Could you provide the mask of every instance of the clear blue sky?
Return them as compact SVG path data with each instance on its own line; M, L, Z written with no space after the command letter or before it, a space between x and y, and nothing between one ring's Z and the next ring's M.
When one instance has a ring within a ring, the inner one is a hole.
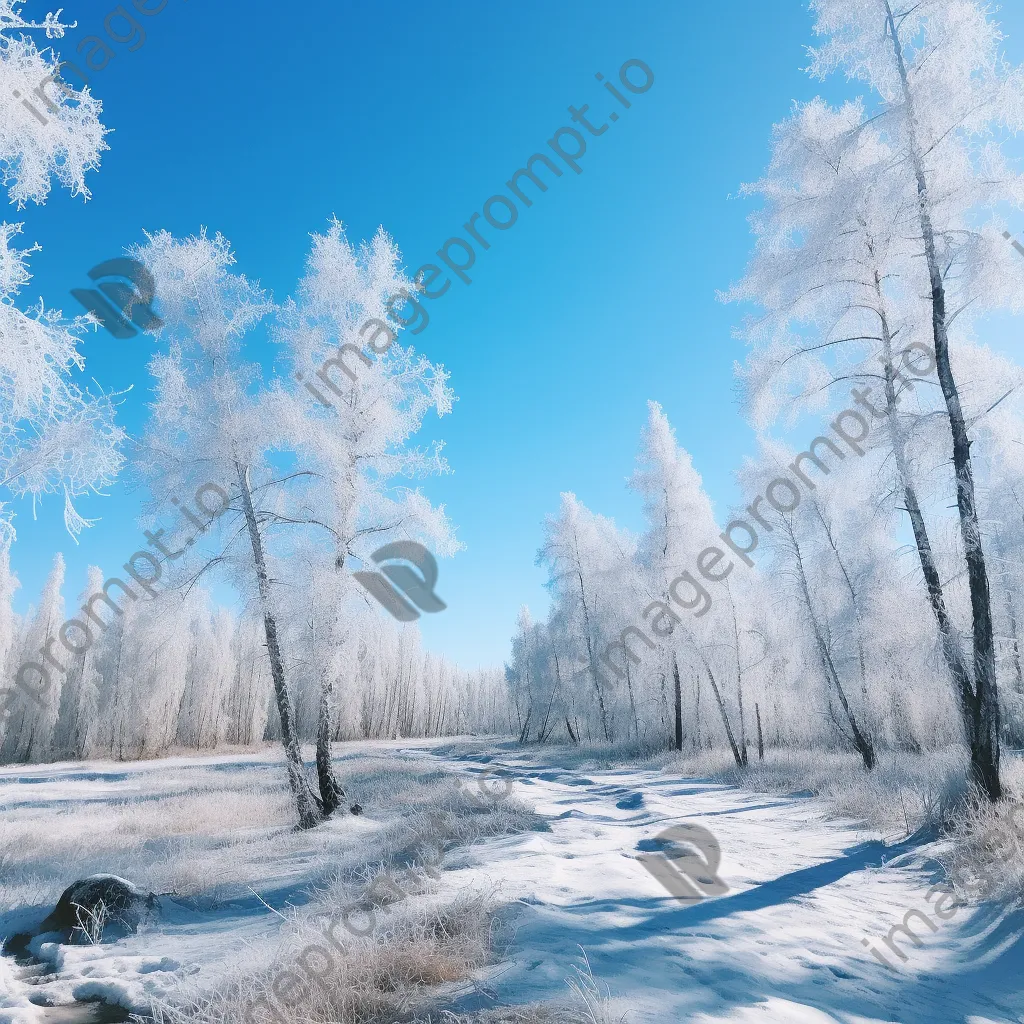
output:
M544 574L534 563L544 516L557 509L559 491L572 490L592 509L639 528L640 504L626 489L649 399L661 402L720 508L736 496L731 475L753 443L734 401L732 367L743 351L730 334L742 311L719 304L714 294L742 274L749 247L747 202L730 197L766 165L771 125L785 116L793 99L848 96L844 82L814 83L801 70L812 35L807 5L786 0L738 0L729 4L517 0L514 4L316 1L286 7L263 0L219 4L170 0L159 14L143 18L147 39L136 51L112 42L116 57L91 80L113 134L87 204L55 192L47 206L5 216L26 222L25 240L41 242L28 295L78 313L68 289L88 286L87 270L159 227L184 236L204 225L232 240L240 270L285 298L301 272L311 233L337 214L355 240L383 225L395 238L411 271L423 263L535 152L570 118L566 107L588 103L596 126L619 106L594 78L598 71L615 83L623 61L639 57L654 71L655 83L599 137L589 138L580 176L567 171L477 258L470 287L458 282L428 306L431 320L416 345L450 370L458 401L452 416L429 423L427 436L444 437L454 474L425 483L430 498L445 505L468 550L440 564L439 592L449 609L422 621L427 646L470 666L502 663L520 603L545 612ZM105 497L83 501L82 513L103 518L75 544L62 529L60 500L46 502L34 523L27 502L19 510L13 563L23 585L18 607L35 600L55 550L66 554L69 599L83 588L88 563L112 572L138 547L138 497L118 485ZM144 422L150 339L119 341L101 331L84 344L89 374L111 391L134 386L121 407L124 425L136 433ZM66 59L87 35L102 34L110 0L64 0L64 16L80 25L55 45ZM1024 11L1001 11L1011 59L1024 62ZM40 16L49 6L31 1L25 12Z

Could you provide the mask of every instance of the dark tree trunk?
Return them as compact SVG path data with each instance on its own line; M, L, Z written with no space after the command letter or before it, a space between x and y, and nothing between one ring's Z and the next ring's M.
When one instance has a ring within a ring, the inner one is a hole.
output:
M698 647L697 652L703 663L713 690L730 747L738 767L744 767L744 762L735 738L724 702L715 678L708 662Z
M960 528L966 563L972 614L974 685L970 701L961 700L961 708L971 753L971 776L991 801L998 800L1002 794L999 770L999 715L991 598L977 508L969 435L950 361L945 287L937 251L927 182L912 93L899 34L887 0L888 27L902 87L911 160L916 180L919 219L930 285L933 336L937 377L944 397L950 429Z
M635 739L639 740L639 722L634 693L631 681L630 668L628 659L626 659L625 664L626 680L631 709L634 720Z
M876 758L871 739L860 728L849 704L843 687L833 661L829 647L815 613L806 576L801 552L790 522L784 519L785 528L796 559L797 575L822 667L827 683L831 683L838 696L851 730L853 743L861 756L866 769L870 771L874 767Z
M330 698L334 686L326 671L321 683L321 689L317 736L317 772L324 817L329 817L340 807L345 799L345 792L338 779L334 769L332 755L330 725Z
M1024 674L1022 668L1017 619L1011 594L1007 590L1006 597L1007 614L1011 644L1011 656L1014 672L1014 691L1019 694L1024 693Z
M548 725L553 705L554 699L561 687L560 669L557 656L555 656L556 677L556 681L551 691L545 712L544 718L538 733L538 742L544 743L548 735ZM554 724L550 727L554 730Z
M898 473L901 479L905 507L910 519L930 604L939 630L941 650L948 669L953 679L962 709L973 707L973 687L958 636L946 605L944 592L925 520L910 470L906 440L897 416L898 397L896 391L897 373L893 363L892 336L884 306L879 311L882 336L885 391L888 412L887 423ZM875 270L875 291L880 304L884 302L879 272Z
M528 711L527 716L519 737L519 743L524 744L528 741L530 722L532 715L532 706Z
M244 513L252 549L260 599L262 605L266 642L271 668L276 700L281 722L283 743L290 787L295 797L301 828L311 828L322 822L323 814L320 802L313 792L306 775L294 721L294 711L286 683L276 625L270 606L269 580L261 539L252 501L248 469L236 464Z
M763 761L764 757L764 752L762 732L761 721L759 710L759 705L755 702L755 712L757 729L758 759Z
M739 729L740 733L739 746L743 767L748 764L748 754L745 727L743 690L742 667L740 645L740 637L735 606L731 595L731 591L726 582L726 589L729 599L734 635L734 645L736 660L738 708L739 718Z
M812 505L823 528L841 571L851 603L857 625L857 640L858 660L861 682L862 704L866 717L868 706L867 673L863 623L858 596L844 561L839 551L838 545L830 525L826 519L816 499Z
M683 740L682 713L681 700L681 685L677 661L673 655L674 710L675 740L675 749L681 752Z
M695 673L695 726L694 749L700 749L701 725L701 707L700 709L701 687L700 674L699 671Z

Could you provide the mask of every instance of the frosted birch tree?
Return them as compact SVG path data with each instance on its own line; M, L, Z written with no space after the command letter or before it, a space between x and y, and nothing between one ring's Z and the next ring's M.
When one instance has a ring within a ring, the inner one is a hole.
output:
M577 674L582 667L582 677L589 677L596 706L601 735L607 741L611 741L615 724L612 713L616 688L599 662L603 640L607 637L600 625L606 600L615 588L609 585L614 574L612 567L619 561L625 540L611 519L593 514L571 493L562 493L559 513L545 521L545 538L536 560L549 570L548 586L563 618L558 630L566 640L571 659L571 674Z
M683 609L672 610L669 587L680 574L693 571L698 553L717 540L719 533L711 503L688 452L677 443L674 431L659 404L648 403L648 421L642 434L638 466L630 482L631 488L643 496L645 515L648 525L639 545L638 560L646 579L648 603L642 612L648 628L677 634L670 658L675 714L675 743L678 750L682 748L681 685L678 661L685 649L678 644L684 638L710 682L728 741L738 766L746 764L745 747L737 736L720 687L712 655L727 630L738 637L738 625L728 617L732 598L723 585L715 586L711 606L698 616ZM737 650L737 705L742 710L741 656Z
M246 594L254 594L261 615L281 726L288 776L301 827L312 827L322 819L321 804L306 775L294 721L294 709L286 681L278 627L279 609L272 587L272 570L259 503L277 477L272 461L278 441L267 429L259 394L260 368L242 351L247 335L274 309L270 298L257 286L228 270L235 260L225 239L204 234L179 241L161 231L134 255L144 261L154 277L164 310L163 337L169 347L155 355L150 365L156 384L150 420L137 463L148 485L155 505L167 509L171 503L200 504L200 513L222 544L209 558L197 557L200 566L191 581L212 570L221 571ZM181 540L181 547L166 552L167 564L184 557L192 541ZM217 521L230 507L234 513L227 524ZM153 578L164 570L154 559ZM200 528L205 521L192 512Z
M1001 35L986 6L972 0L932 0L901 6L889 0L814 0L815 31L826 39L812 53L811 73L822 77L837 69L868 84L877 94L879 127L896 154L889 173L899 181L901 202L893 213L921 246L913 271L927 302L936 370L949 430L959 525L970 595L973 678L958 679L965 728L971 752L971 776L992 801L1000 797L998 709L991 593L978 510L970 434L951 355L951 327L961 315L977 316L1006 293L996 279L1000 259L992 257L994 239L977 230L977 211L1005 201L1024 207L1024 182L1003 156L1001 138L1024 128L1024 73L1008 66L1000 50Z
M983 213L1003 200L1019 205L1024 195L1020 179L1002 156L998 131L1024 125L1021 74L1005 66L998 52L999 32L980 6L968 0L931 0L899 12L882 0L812 3L825 44L812 52L812 73L821 75L838 68L874 87L876 107L850 102L835 112L818 99L801 107L777 130L770 173L752 189L765 197L766 207L753 218L759 246L746 281L732 296L757 300L769 311L747 331L760 348L745 374L756 422L772 419L782 401L796 397L807 407L826 408L829 388L852 379L877 388L872 402L881 407L899 481L946 663L957 692L973 778L993 799L999 795L996 685L990 596L975 491L968 421L956 380L949 340L974 317L997 305L1020 305L999 223ZM926 520L919 482L951 452L963 561L969 584L971 658L965 656ZM936 419L908 416L897 409L911 385L896 360L896 345L931 349L946 433L938 433Z
M67 664L61 688L58 718L51 746L51 755L59 759L83 758L87 752L90 724L95 722L98 696L97 647L92 644L73 654L61 652ZM90 566L87 574L88 584L80 594L76 607L82 607L95 594L103 590L104 577L98 567Z
M317 738L317 766L325 814L337 808L340 792L332 767L330 743L335 682L345 673L338 656L353 633L352 603L370 600L348 570L356 567L375 568L369 553L390 541L416 541L448 556L460 548L442 507L434 507L420 491L405 482L449 472L440 441L421 448L412 443L428 414L447 415L454 401L447 372L402 342L403 308L417 303L415 288L402 274L398 249L383 230L358 247L349 241L340 222L334 219L325 233L314 235L305 273L293 298L282 306L274 334L288 370L266 394L265 408L298 473L289 488L291 511L273 514L267 525L276 530L299 527L302 532L301 562L311 587L330 597L317 603L323 614L297 612L314 626L320 687ZM294 382L308 379L316 385L311 389Z
M194 493L212 520L230 509L220 548L188 577L193 582L209 571L223 572L245 592L255 591L263 619L290 779L303 827L314 825L338 806L344 794L330 764L331 692L342 665L335 656L347 629L345 608L358 594L346 570L348 558L367 558L369 549L392 537L431 541L445 553L456 546L442 508L434 508L417 489L393 486L396 477L412 478L446 469L439 445L421 451L408 443L428 411L449 412L452 398L444 371L399 343L389 324L395 300L409 284L400 275L398 250L382 231L363 249L352 248L336 221L325 235L315 236L308 268L294 299L277 308L259 287L228 270L234 259L224 238L202 235L179 242L163 231L138 251L158 283L170 349L153 360L157 397L140 462L156 501L171 502ZM294 662L305 622L317 646L306 666L314 666L321 683L317 763L321 795L313 793L301 761L293 693L286 682L286 666ZM273 332L291 369L301 375L321 366L337 402L318 401L291 377L265 385L259 368L243 350L248 334L270 314L279 314ZM308 593L326 595L319 604L327 613L308 618ZM351 363L359 368L346 379L337 369Z

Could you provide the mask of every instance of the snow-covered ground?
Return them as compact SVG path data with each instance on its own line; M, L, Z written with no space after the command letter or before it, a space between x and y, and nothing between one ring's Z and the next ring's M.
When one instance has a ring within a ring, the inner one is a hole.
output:
M931 1022L1007 1022L1024 1020L1024 914L961 906L943 922L925 898L938 877L927 848L888 847L854 826L825 820L810 799L765 797L698 780L671 778L654 771L602 771L586 775L506 757L500 760L517 774L539 811L552 817L552 831L492 843L478 870L511 879L524 903L510 959L499 971L495 987L500 1001L556 997L577 944L584 948L594 972L615 998L615 1010L636 1021ZM716 835L723 855L718 875L731 887L727 894L685 906L667 894L635 858L662 829L681 821L700 823ZM937 928L934 932L917 916L910 918L921 947L899 934L894 939L908 958L904 964L881 941L909 910L926 911ZM892 971L876 960L861 941L866 939L900 968Z
M656 770L580 771L548 764L509 745L473 752L463 745L398 743L359 745L360 750L424 772L477 773L488 762L514 775L515 793L548 819L549 829L481 841L447 855L440 891L499 888L498 963L445 997L461 1012L500 1004L567 999L566 981L584 951L595 976L610 995L610 1020L647 1021L914 1022L973 1024L1024 1021L1024 914L979 906L953 907L930 888L939 880L930 846L888 846L853 824L828 820L811 799L763 797L704 780L681 779ZM270 844L262 835L224 849L217 884L223 901L204 905L200 886L190 902L163 897L160 921L113 945L36 947L55 972L30 984L10 960L0 960L0 1023L32 1024L45 1018L29 998L61 1003L96 995L138 1011L191 977L209 983L247 963L269 962L282 940L283 912L302 904L328 862L341 862L380 825L369 806L365 818L345 817L309 834ZM70 765L0 770L0 813L5 821L59 829L62 816L87 804L96 830L128 803L165 798L169 779L186 782L192 774L216 773L231 779L280 771L273 756L111 765ZM637 859L664 829L685 821L712 831L722 848L719 873L729 892L685 905L667 893ZM883 940L910 910L926 913L908 918L921 943L896 933L905 963L888 950ZM37 909L13 914L0 907L0 934L20 930ZM889 969L873 957L864 939L897 966ZM161 838L148 838L149 856L159 856ZM207 842L195 856L217 857Z

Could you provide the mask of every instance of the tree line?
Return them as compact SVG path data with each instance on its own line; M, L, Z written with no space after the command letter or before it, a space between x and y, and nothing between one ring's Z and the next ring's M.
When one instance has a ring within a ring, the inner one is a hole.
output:
M900 10L887 0L813 0L816 36L808 71L819 79L839 70L868 94L835 107L819 98L800 104L773 131L770 167L744 194L761 201L751 220L755 248L745 276L722 297L751 308L740 330L750 350L736 372L744 410L756 434L758 454L736 473L742 492L752 497L793 464L791 430L834 414L843 388L874 388L872 414L880 420L862 459L816 480L797 505L764 506L763 545L756 571L707 581L714 602L705 614L676 623L661 644L634 644L612 674L597 654L631 627L630 610L667 603L670 582L721 536L701 481L659 406L652 404L632 485L644 501L646 528L635 537L565 493L559 513L548 521L539 559L548 569L553 606L545 623L521 615L508 676L523 739L555 735L701 746L725 739L738 765L746 765L750 743L850 747L871 770L880 748L966 744L972 782L992 801L1001 797L1000 744L1021 742L1023 690L1020 659L1022 489L1020 367L984 346L985 319L993 310L1022 310L1024 269L1005 237L1007 210L1024 206L1024 181L1004 152L1005 141L1024 128L1024 74L1007 64L990 10L971 0L927 0ZM931 368L920 381L907 377L898 355L912 346L932 353Z

